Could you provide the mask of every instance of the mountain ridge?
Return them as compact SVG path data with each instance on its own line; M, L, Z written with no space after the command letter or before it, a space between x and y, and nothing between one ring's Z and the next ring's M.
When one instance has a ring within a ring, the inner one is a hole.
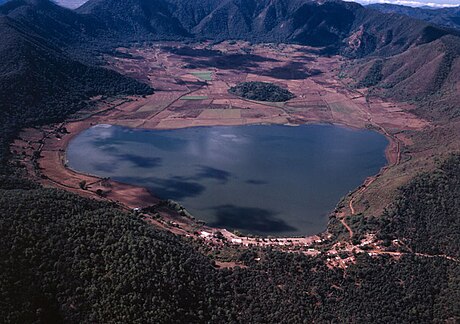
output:
M424 39L430 41L455 32L441 27L435 27L416 19L380 13L376 10L368 9L358 4L333 0L320 2L305 0L286 1L278 0L243 1L239 0L199 0L192 3L176 0L132 0L125 2L118 0L90 0L75 11L82 14L95 16L107 26L111 26L120 15L116 28L120 31L124 31L128 38L140 39L169 39L181 37L219 41L227 39L241 39L256 42L276 42L297 43L316 47L325 46L352 57L366 56L375 52L376 55L391 55L402 52L410 46L424 40L419 37L429 27L431 39ZM151 14L153 4L161 3L160 10L163 19L168 16L169 25L160 30L154 31L153 26L162 25L157 16ZM346 41L352 36L355 40L357 35L362 36L356 49L356 41L353 47ZM135 16L125 14L134 8Z
M0 54L2 58L0 62L0 113L1 126L0 161L7 157L7 145L19 128L35 124L56 122L68 115L88 105L87 101L91 96L100 95L146 94L152 93L150 87L137 81L121 75L114 71L85 64L70 57L67 52L29 29L28 26L7 16L0 16L0 28L2 35L2 41L0 47Z
M433 24L451 28L460 29L460 6L451 8L430 8L422 7L416 8L407 6L391 4L373 4L366 6L379 11L385 13L392 13L404 15L414 18L426 21Z
M90 0L74 11L60 7L48 0L11 0L0 7L0 13L27 24L32 21L31 28L63 46L84 43L97 48L98 44L120 44L128 42L156 40L192 40L197 41L205 39L220 41L228 39L238 39L256 42L282 42L329 48L330 53L341 53L350 57L362 57L372 55L388 56L403 52L410 47L421 43L433 41L447 34L460 35L460 32L433 25L413 18L392 14L383 14L376 10L366 8L358 4L333 0L319 2L307 0L252 0L248 1L236 0L197 0L192 3L180 0Z

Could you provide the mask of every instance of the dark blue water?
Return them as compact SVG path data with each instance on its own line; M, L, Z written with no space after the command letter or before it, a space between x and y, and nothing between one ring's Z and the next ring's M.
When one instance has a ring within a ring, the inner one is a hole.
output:
M268 235L303 235L319 233L325 229L329 214L341 198L362 183L366 177L377 173L386 163L384 151L388 143L386 138L380 134L369 130L356 130L330 125L308 125L295 127L267 125L224 127L203 127L172 130L141 130L100 124L83 132L70 143L67 153L68 165L73 169L148 188L157 196L178 201L197 218L205 221L212 226L230 229L237 229L245 233Z

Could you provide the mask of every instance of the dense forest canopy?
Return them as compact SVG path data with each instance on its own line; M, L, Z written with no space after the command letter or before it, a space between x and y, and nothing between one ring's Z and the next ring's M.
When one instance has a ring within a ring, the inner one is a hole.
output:
M282 102L287 101L295 97L289 90L288 90L276 85L271 83L261 82L242 82L231 88L227 91L230 93L243 98L251 100L273 102Z
M21 128L61 121L68 115L81 109L90 107L89 99L94 96L103 95L107 96L136 94L141 95L152 93L152 89L147 85L121 75L111 70L82 63L71 58L63 51L47 40L42 38L24 25L8 17L0 16L0 29L2 41L0 45L0 72L0 159L4 165L9 143Z
M358 256L357 262L345 270L326 266L325 257L314 258L297 254L255 249L242 253L240 259L248 268L216 269L210 259L204 256L190 244L170 233L155 229L136 215L121 212L115 206L82 198L58 190L38 189L0 190L0 207L3 212L0 221L0 297L0 321L5 323L52 322L78 323L85 322L158 322L164 323L203 322L241 322L302 323L338 321L349 322L430 322L459 318L460 264L445 259L405 256L398 260L387 257L370 257L366 254ZM459 242L449 241L452 248L458 247ZM263 260L256 262L256 256L263 256Z
M460 258L460 155L454 155L441 165L435 172L423 174L416 178L408 185L401 189L401 195L396 201L393 208L382 216L384 223L381 235L396 238L404 238L408 246L415 252L431 254L442 254Z

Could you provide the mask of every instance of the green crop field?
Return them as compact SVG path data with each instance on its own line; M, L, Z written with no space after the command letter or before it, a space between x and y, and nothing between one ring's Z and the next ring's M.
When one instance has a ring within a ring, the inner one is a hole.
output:
M203 100L208 99L208 96L195 96L191 95L193 96L184 96L179 99L181 100Z
M212 81L212 71L199 71L195 72L191 72L192 75L204 81Z

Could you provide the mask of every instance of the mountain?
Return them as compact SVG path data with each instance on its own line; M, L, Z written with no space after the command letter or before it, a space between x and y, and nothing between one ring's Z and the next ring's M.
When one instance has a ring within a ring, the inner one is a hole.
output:
M193 2L180 0L90 0L74 11L63 8L48 0L12 0L0 7L0 13L26 25L36 33L59 45L72 47L71 53L89 52L94 49L107 49L121 43L148 40L193 40L209 39L217 42L226 39L242 39L255 42L287 42L326 48L332 53L340 52L351 57L361 57L369 55L389 56L400 53L412 46L432 41L455 31L432 26L425 22L408 17L394 14L383 14L376 10L365 8L358 4L333 0L321 2L306 0L199 0Z
M261 1L253 0L248 1L242 0L225 1L202 20L192 30L194 34L209 38L224 39L232 38L259 41L292 42L315 46L332 46L336 47L349 32L355 18L355 12L360 9L358 5L351 3L327 2L322 4L310 1L286 1L280 0L276 1L266 0Z
M94 16L105 23L108 28L117 30L127 37L136 39L152 37L156 39L182 37L206 38L214 40L233 39L243 39L258 42L264 41L273 42L295 42L315 46L338 46L343 38L347 36L353 24L356 12L362 6L352 3L329 1L322 3L306 0L199 0L191 2L176 0L90 0L76 11L80 13Z
M114 32L118 34L119 38L132 40L149 38L158 39L174 39L188 37L190 35L176 18L172 14L168 3L162 0L116 0L106 1L97 0L88 2L76 10L79 14L95 17L99 21L103 23L106 31Z
M439 120L445 118L454 118L460 116L460 98L458 94L460 87L460 37L448 35L431 42L412 47L402 53L386 58L374 57L357 61L349 67L347 72L358 80L357 86L373 87L373 93L405 101L414 101L419 104L418 112L424 112L426 116Z
M75 44L80 47L82 43L87 43L97 35L97 31L103 26L97 20L91 17L80 15L71 10L62 7L49 0L11 0L0 7L0 15L4 15L25 26L31 31L59 47L70 46Z
M257 42L286 42L314 46L328 47L336 52L340 50L348 56L365 56L373 53L377 55L391 55L402 52L414 44L431 41L453 32L439 27L433 27L424 22L411 18L388 14L365 8L358 4L340 1L282 0L198 0L193 2L178 0L90 0L75 12L93 17L104 24L106 29L116 31L120 38L133 40L154 39L174 39L183 38L210 39L216 41L227 39L241 39Z
M377 10L384 13L392 13L404 15L429 22L430 23L437 25L451 28L460 29L460 7L436 9L424 7L419 7L419 8L400 5L388 4L372 4L366 7Z
M0 96L0 114L1 128L0 159L4 158L7 144L18 128L43 123L49 123L61 120L67 115L80 109L87 105L86 100L95 95L144 94L151 93L151 89L146 85L107 69L91 66L75 60L69 57L66 52L57 47L49 40L43 38L25 25L6 16L0 16L0 30L2 42L0 42Z

